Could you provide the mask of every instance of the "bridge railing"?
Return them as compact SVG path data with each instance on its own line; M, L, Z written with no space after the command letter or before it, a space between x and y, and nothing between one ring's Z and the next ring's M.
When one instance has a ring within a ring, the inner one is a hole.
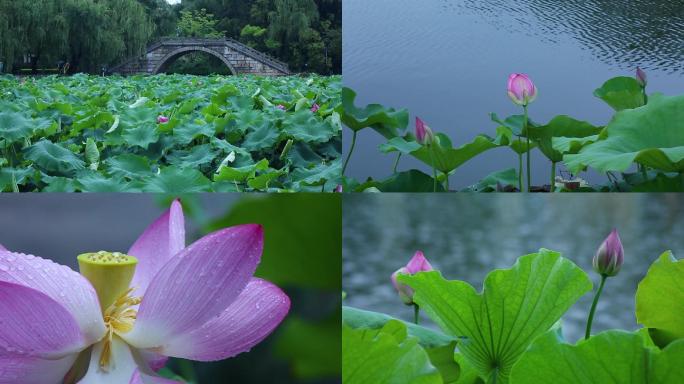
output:
M162 37L148 46L148 51L155 49L163 45L203 45L221 43L229 43L233 49L282 71L286 73L290 73L289 68L287 64L266 54L244 44L236 40L229 38L212 39L210 38L189 38L167 37Z

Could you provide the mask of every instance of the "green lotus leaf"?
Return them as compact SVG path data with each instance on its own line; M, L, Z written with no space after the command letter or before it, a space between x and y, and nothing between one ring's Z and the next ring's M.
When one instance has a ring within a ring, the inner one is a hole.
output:
M409 335L418 338L419 344L426 348L441 347L451 345L456 339L453 337L432 329L411 323L407 323L383 313L369 311L347 306L342 306L342 322L353 328L360 328L379 329L385 326L388 321L401 321L406 327Z
M207 137L212 138L214 135L214 128L209 124L199 121L192 121L182 120L173 129L173 139L175 143L183 145L189 144L193 140L200 137Z
M507 126L502 125L497 127L496 134L496 138L492 141L496 144L503 146L507 146L511 148L516 154L520 155L526 153L528 150L528 142L524 138L520 138L516 136L511 128ZM529 151L537 147L537 142L530 140L529 145Z
M35 171L32 167L20 168L0 167L0 192L5 191L12 191L13 187L13 183L16 183L18 185L23 185Z
M207 192L211 191L211 181L205 177L202 173L195 169L189 168L181 168L174 166L170 166L161 169L158 175L145 178L143 185L144 192L177 194Z
M588 145L577 154L572 154L564 156L565 165L574 173L581 171L585 166L591 166L601 172L616 171L621 172L626 170L635 162L645 166L668 172L684 172L684 95L670 97L659 94L655 94L650 97L649 102L646 106L634 109L624 110L616 114L601 135L604 139Z
M408 336L406 328L401 322L392 320L379 330L367 329L353 329L346 325L342 324L342 381L347 384L390 383L423 384L442 384L440 372L430 364L429 356L420 346L416 338Z
M512 367L533 341L552 327L576 300L591 289L592 284L585 272L556 252L542 249L537 253L520 257L511 269L493 271L486 277L482 293L478 293L471 285L462 281L449 281L444 279L439 272L427 272L414 275L399 275L398 280L414 288L414 300L421 309L447 333L463 339L459 344L459 351L488 383L508 383Z
M138 177L149 176L153 174L152 168L149 160L145 157L126 153L127 154L122 154L111 157L105 160L107 170L112 176L120 178L128 178L130 179Z
M37 128L30 118L19 112L0 112L0 137L10 143L22 140L31 136Z
M407 128L408 124L408 111L404 109L398 111L392 108L387 108L378 104L371 104L363 108L357 108L354 104L356 93L349 88L344 87L341 92L342 100L342 104L338 109L342 122L348 127L354 131L358 131L369 126L388 139L397 136Z
M175 151L168 155L168 160L170 164L177 165L181 167L199 167L212 162L217 156L217 151L213 149L210 144L202 144L185 151Z
M48 140L43 140L24 150L26 158L34 162L39 167L47 172L53 172L62 175L73 175L75 171L85 168L85 162L75 154L69 150L58 144L53 143Z
M642 107L645 103L645 98L641 87L635 78L629 77L616 77L607 81L599 88L594 91L594 96L600 98L617 111Z
M337 134L337 130L331 123L317 119L314 116L308 109L304 109L297 112L289 119L284 120L283 124L283 128L287 135L299 141L310 143L320 143L328 141Z
M80 190L83 192L136 192L139 191L132 187L130 183L120 179L114 178L110 178L96 172L90 170L86 170L78 173L77 183L80 185Z
M680 174L670 177L662 173L657 173L654 177L647 180L643 180L643 177L640 177L640 182L631 184L631 192L684 192L684 174ZM637 174L641 176L641 173Z
M250 178L254 178L257 171L263 171L269 168L269 163L267 159L263 159L256 163L241 167L229 167L225 166L220 169L218 173L214 175L214 181L226 181L243 182Z
M536 340L522 356L511 372L511 384L533 384L549 382L551 378L554 383L562 384L653 383L684 383L684 366L681 361L684 354L684 340L680 340L661 350L649 346L642 336L636 333L613 330L595 335L574 345L564 343L556 332L549 332Z
M684 287L684 260L676 260L670 251L669 251L664 253L652 264L643 280L639 283L636 295L636 313L637 321L645 326L654 330L659 334L658 340L667 342L684 337Z
M279 130L269 123L265 122L248 132L242 145L246 149L250 151L258 151L270 148L276 145L281 140L281 134Z
M138 146L144 149L147 149L149 145L158 141L159 137L155 123L143 123L145 124L140 124L134 127L125 128L122 134L122 137L128 145Z
M299 168L292 172L291 176L294 183L309 186L320 186L324 185L328 182L332 182L336 184L339 184L341 177L341 159L338 159L329 163L320 163L309 169L303 168Z
M514 168L510 168L504 170L493 172L474 185L466 189L466 191L489 192L498 191L499 187L513 186L517 188L518 180L518 171Z
M397 173L384 180L371 180L359 185L354 188L354 190L360 192L368 190L370 188L374 188L382 192L434 192L434 181L433 177L418 170L410 170ZM442 184L437 182L437 192L442 192L445 190Z
M254 178L248 180L247 183L249 187L255 190L267 190L272 182L277 179L281 176L287 174L287 170L283 169L281 170L273 170L266 172L262 173Z
M471 159L486 151L501 146L494 142L491 138L485 135L479 135L474 138L472 142L465 144L457 148L453 148L449 137L442 133L439 133L434 136L439 140L431 146L423 146L414 141L408 141L401 137L396 137L391 139L386 143L381 146L381 150L385 152L399 151L402 153L411 155L428 165L432 166L434 158L435 168L444 173L450 173Z
M598 135L603 128L594 126L586 121L577 120L566 115L561 115L554 117L548 124L541 126L529 126L529 137L537 143L540 150L549 160L556 163L562 161L565 147L569 151L572 149L580 150L577 147L583 138Z

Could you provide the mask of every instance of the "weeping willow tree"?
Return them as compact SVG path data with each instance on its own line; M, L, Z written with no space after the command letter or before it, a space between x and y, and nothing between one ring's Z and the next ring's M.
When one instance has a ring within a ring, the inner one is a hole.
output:
M30 59L31 67L35 69L40 66L55 67L58 61L70 63L72 71L99 72L100 68L120 61L125 58L142 52L154 30L154 25L147 14L145 8L135 0L22 0L18 1L0 0L0 61L5 62L6 70L11 70L14 63L26 57Z

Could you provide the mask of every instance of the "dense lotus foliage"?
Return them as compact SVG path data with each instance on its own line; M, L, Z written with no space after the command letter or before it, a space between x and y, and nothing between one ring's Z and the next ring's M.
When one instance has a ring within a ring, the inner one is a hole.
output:
M491 134L480 134L469 143L455 143L437 127L431 127L435 140L429 144L417 139L416 134L420 135L422 122L416 125L415 135L409 127L408 111L372 104L362 108L355 106L355 91L343 88L341 113L343 123L351 130L354 142L358 133L370 127L387 140L379 146L380 153L397 155L394 169L387 179L358 181L346 176L344 184L346 191L426 192L450 190L448 183L450 174L458 177L457 169L462 165L480 154L493 149L508 148L518 158L502 169L492 166L491 174L483 176L479 183L464 189L483 192L528 190L521 187L524 172L522 159L528 149L540 151L549 162L550 172L546 183L531 187L530 191L640 191L684 191L684 95L668 96L657 93L647 94L645 73L639 69L635 78L623 76L610 79L594 92L594 96L608 104L615 112L611 120L603 127L565 115L559 115L546 122L535 121L533 105L523 114L501 117L493 112L490 117L496 128ZM434 176L415 169L397 171L401 156L413 156L434 170ZM602 185L590 185L581 178L582 172L590 169L604 175L606 182ZM567 180L556 174L557 165L562 165L574 175ZM536 96L536 87L530 83L531 92L530 96Z
M76 75L69 77L18 78L10 76L0 77L0 191L114 192L291 191L332 191L340 182L341 122L337 109L340 104L341 77L299 76L283 77L158 75L123 78Z
M510 269L493 270L485 279L481 291L464 281L445 279L438 270L399 275L396 279L414 290L413 301L441 330L436 330L400 320L385 314L343 306L343 357L342 362L343 382L347 384L378 383L465 384L488 383L506 384L567 383L655 383L672 384L684 382L684 366L680 363L684 352L684 320L681 316L684 300L684 260L676 260L670 251L665 252L654 262L638 286L636 294L636 320L644 327L634 331L610 329L573 343L563 338L561 317L578 299L592 290L592 283L587 273L557 252L543 249L536 253L520 257Z

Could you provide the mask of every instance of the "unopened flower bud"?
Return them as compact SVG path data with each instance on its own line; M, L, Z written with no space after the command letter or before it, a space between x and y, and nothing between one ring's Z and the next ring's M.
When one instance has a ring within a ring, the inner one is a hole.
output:
M606 239L603 242L597 251L593 259L593 269L601 275L614 276L618 273L623 263L624 250L619 237L617 230L613 229Z
M637 67L636 72L636 79L639 84L642 88L645 88L647 84L647 76L645 72L639 67Z
M514 103L523 106L527 105L536 99L537 93L537 88L529 77L525 74L514 73L509 76L507 90L509 96Z
M413 275L419 272L433 271L432 267L421 251L417 251L406 266L400 268L391 275L391 280L401 299L406 305L413 305L413 298L414 292L412 288L407 285L397 281L397 275L402 274Z
M416 117L415 131L415 135L418 142L423 145L430 145L434 140L434 135L431 129L418 117Z

